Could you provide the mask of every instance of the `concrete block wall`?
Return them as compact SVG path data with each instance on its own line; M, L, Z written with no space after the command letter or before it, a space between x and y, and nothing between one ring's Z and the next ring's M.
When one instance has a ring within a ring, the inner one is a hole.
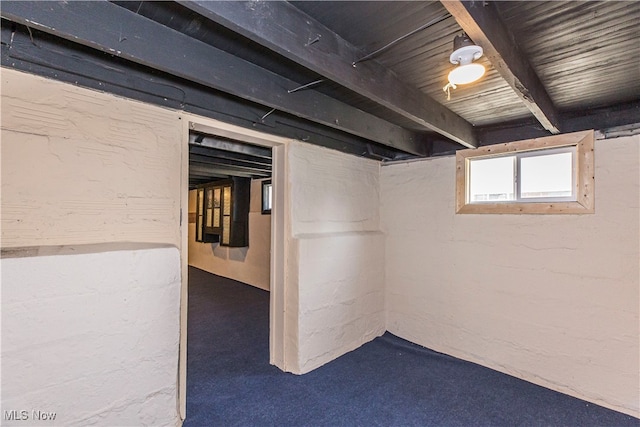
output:
M356 232L324 235L302 235L299 241L299 291L300 323L299 327L301 371L308 372L328 362L382 334L385 329L384 318L384 294L382 283L384 276L384 265L381 261L384 256L384 239L381 234L370 232Z
M38 256L2 258L2 425L50 425L73 426L100 425L177 425L176 400L176 377L179 324L180 255L177 248L139 245L92 245L41 249ZM18 410L19 419L9 420L6 414ZM46 413L49 418L45 423L40 413Z
M286 289L296 288L295 292L287 291L288 323L296 322L289 330L295 338L290 338L290 345L297 350L297 362L289 364L289 369L297 373L305 373L320 366L384 333L384 238L379 228L379 163L299 142L292 142L287 146L288 182L291 222L291 237L289 257L289 276Z
M57 414L47 425L179 425L177 392L180 285L180 225L182 124L179 113L3 68L1 72L1 123L2 315L2 411L19 411L17 425L45 424L34 417L33 410Z
M455 215L455 158L451 157L381 167L381 205L382 227L386 234L386 284L387 330L411 341L616 410L639 416L639 357L640 213L639 209L640 179L640 135L595 142L595 215Z
M6 247L117 242L180 243L180 169L182 126L180 113L4 68L1 72L2 107L1 112L2 134L2 246Z

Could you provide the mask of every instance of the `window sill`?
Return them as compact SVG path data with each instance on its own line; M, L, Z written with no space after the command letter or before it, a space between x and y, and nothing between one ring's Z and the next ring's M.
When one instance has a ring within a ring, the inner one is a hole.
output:
M461 207L455 212L459 214L591 214L595 212L593 206L585 206L578 202L566 202L550 203L488 203L466 204Z

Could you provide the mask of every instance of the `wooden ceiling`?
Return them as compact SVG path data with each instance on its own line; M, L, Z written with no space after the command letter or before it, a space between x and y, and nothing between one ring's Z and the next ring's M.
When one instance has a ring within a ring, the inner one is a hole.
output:
M512 1L453 1L322 1L284 2L280 1L74 2L2 1L2 65L215 118L248 127L384 161L449 154L458 149L593 128L607 132L635 133L640 127L640 4L629 1ZM486 52L479 61L488 71L480 81L451 91L451 99L442 91L452 66L448 60L455 36L465 32Z

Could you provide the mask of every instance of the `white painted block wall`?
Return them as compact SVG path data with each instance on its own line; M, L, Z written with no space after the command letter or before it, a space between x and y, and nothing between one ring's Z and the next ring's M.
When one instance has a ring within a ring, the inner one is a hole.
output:
M2 167L2 247L83 244L109 242L141 242L180 245L180 214L182 121L176 112L16 71L2 68L1 72L2 86L1 133Z
M355 232L324 235L311 235L299 236L299 292L300 322L299 326L301 371L308 372L381 335L385 331L384 294L382 283L384 276L384 266L381 261L384 257L384 238L379 232Z
M384 333L384 238L379 228L379 163L299 142L293 142L287 146L288 182L291 222L291 238L288 264L287 307L288 336L290 347L297 350L297 360L287 365L295 374L308 372L354 349Z
M639 417L639 300L640 219L639 206L640 182L640 136L596 141L595 152L595 215L455 215L455 158L449 157L381 167L381 210L383 229L386 233L386 284L387 328L390 332L430 348L487 366L553 389Z
M182 120L176 112L4 68L1 72L1 116L2 320L2 412L16 410L57 412L55 425L179 425L177 397L180 284L180 229ZM35 425L33 417L17 424Z
M176 376L179 330L180 254L177 248L129 248L80 246L65 248L55 255L2 259L2 425L49 425L72 426L101 425L179 425L176 408ZM5 418L6 411L26 411L27 418L13 422ZM56 414L53 422L45 422L38 419L34 411Z

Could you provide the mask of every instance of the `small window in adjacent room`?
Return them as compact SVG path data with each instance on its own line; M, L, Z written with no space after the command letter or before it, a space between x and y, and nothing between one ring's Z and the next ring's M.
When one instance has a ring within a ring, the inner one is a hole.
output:
M531 213L535 214L556 213L593 213L593 199L594 177L593 150L594 136L593 131L588 131L483 147L472 150L462 150L457 153L457 213Z
M272 185L271 180L266 180L262 182L262 214L271 214L272 204Z

